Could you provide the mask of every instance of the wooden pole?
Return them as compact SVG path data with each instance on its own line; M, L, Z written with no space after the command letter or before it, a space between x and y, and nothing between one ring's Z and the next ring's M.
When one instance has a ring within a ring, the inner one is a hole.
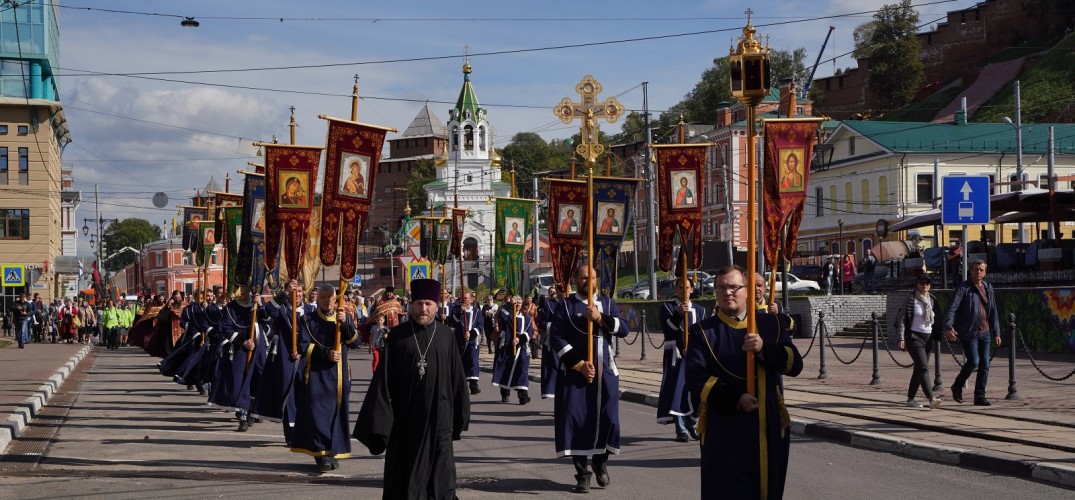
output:
M591 163L588 168L587 183L587 207L586 211L587 255L588 262L587 267L587 303L588 309L594 307L593 299L594 293L594 272L593 235L594 231L593 226L594 221L593 202L593 166ZM593 362L593 322L587 319L587 361L592 364Z
M341 277L339 284L339 293L337 299L337 311L343 311L344 293L346 289L347 282ZM341 325L339 321L335 321L335 331L334 350L342 353L341 348Z
M512 302L512 318L513 348L513 358L517 356L518 350L517 340L518 338L518 326L517 322L518 308L518 304L516 304L513 297ZM510 380L510 373L509 378Z
M292 289L290 294L292 308L291 315L291 345L292 343L291 354L293 355L297 354L297 319L298 295L296 290Z
M681 267L681 291L684 303L689 302L690 298L687 288L687 281L688 277L687 266L687 262L686 239L683 234L681 228L681 242L680 257ZM684 314L683 322L684 350L684 354L687 351L689 339L689 314Z
M252 306L251 317L251 321L248 339L254 342L256 333L257 311L257 305L252 292L251 294L251 302ZM254 349L247 352L247 357L244 369L244 376L248 373L254 352Z
M748 219L747 223L748 229L747 241L750 248L747 257L748 268L747 273L749 284L748 289L747 335L757 335L756 316L756 293L753 281L757 271L757 257L754 251L757 245L757 236L756 162L756 107L747 105L747 157L748 162L747 183L748 198L747 203ZM754 396L757 392L755 385L755 353L749 350L746 354L746 379L747 393Z

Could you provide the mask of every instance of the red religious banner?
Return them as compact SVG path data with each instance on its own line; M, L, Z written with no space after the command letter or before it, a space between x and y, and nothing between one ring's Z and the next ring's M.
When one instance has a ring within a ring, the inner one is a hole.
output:
M449 254L456 255L457 258L462 259L461 251L462 239L465 225L465 221L467 214L467 209L451 208L452 216L452 237L449 249Z
M300 146L265 143L255 144L264 148L266 173L266 219L265 242L266 246L265 263L268 270L273 270L282 245L284 252L283 260L289 274L296 274L305 250L307 228L310 222L314 192L322 148L317 146Z
M692 248L693 257L690 267L695 268L701 265L701 203L699 183L702 177L702 171L707 161L708 144L689 145L677 144L675 145L654 145L657 161L659 209L658 214L658 267L665 272L672 270L673 246L677 232L684 248Z
M350 280L355 276L359 238L365 227L372 200L376 174L386 133L396 129L364 124L322 115L318 117L329 121L326 149L325 187L323 191L320 254L322 264L328 267L335 264L338 245L341 250L340 278Z
M215 233L220 236L220 243L225 243L227 235L224 230L225 224L225 219L222 215L222 208L232 206L241 206L243 201L243 195L224 192L212 191L208 193L215 197L215 205L216 209L215 220Z
M550 222L549 241L555 282L567 290L572 273L579 261L581 251L585 246L586 227L585 223L588 200L586 182L569 180L554 179L550 181L549 200L549 216Z
M818 119L770 119L764 121L764 179L763 184L765 261L769 267L777 266L777 256L782 245L785 249L785 258L790 259L793 253L804 206L809 174L809 163L816 140L817 129L822 120ZM781 246L783 227L788 224L786 239Z

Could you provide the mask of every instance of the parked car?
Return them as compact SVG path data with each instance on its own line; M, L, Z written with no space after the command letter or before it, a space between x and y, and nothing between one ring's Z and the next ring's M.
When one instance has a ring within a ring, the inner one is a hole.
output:
M657 299L662 301L677 297L678 290L676 286L676 280L671 278L667 279L663 279L658 282L657 295ZM697 298L702 295L699 286L695 284L694 290L691 295L691 298Z
M802 279L791 273L787 273L788 289L789 292L803 292L820 290L821 288L818 282L813 280ZM783 283L781 279L777 279L774 288L777 291L781 291Z
M819 265L795 265L790 268L790 272L798 277L809 280L814 280L819 282L823 281L823 267Z
M629 286L620 288L616 292L616 298L633 299L645 300L650 298L650 280L648 279L641 279L634 284Z

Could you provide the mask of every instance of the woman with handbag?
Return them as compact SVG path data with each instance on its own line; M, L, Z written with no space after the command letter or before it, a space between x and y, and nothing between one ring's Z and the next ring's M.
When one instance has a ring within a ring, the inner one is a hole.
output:
M923 274L917 279L917 283L897 317L895 323L899 349L908 350L914 363L912 375L909 384L906 406L916 408L924 407L914 399L920 387L927 399L930 410L939 407L941 403L940 397L933 394L931 381L929 375L928 359L933 343L934 336L939 335L942 322L942 312L935 297L930 293L931 279Z

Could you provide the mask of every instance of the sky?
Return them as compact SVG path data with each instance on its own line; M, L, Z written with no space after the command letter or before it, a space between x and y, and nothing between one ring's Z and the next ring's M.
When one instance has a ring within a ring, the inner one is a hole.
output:
M358 121L405 129L426 101L439 119L446 120L461 88L465 49L471 54L472 80L480 103L487 108L496 147L504 147L517 132L537 132L547 139L569 137L579 127L562 125L551 111L563 96L578 100L574 85L590 73L604 86L600 98L615 96L629 110L643 109L642 82L648 82L649 110L659 114L687 94L716 57L727 54L733 37L741 33L747 6L754 10L753 22L776 50L806 49L808 64L816 59L829 26L836 26L817 71L817 78L856 65L851 56L853 27L868 21L885 0L756 1L700 0L567 2L562 0L445 2L420 0L372 3L337 0L281 1L61 0L58 82L73 141L63 151L63 162L74 167L75 188L83 192L78 218L93 218L98 200L102 218L142 217L158 225L173 219L176 209L214 176L222 186L226 172L233 178L232 191L242 190L237 171L254 160L252 141L288 140L289 107L295 106L297 144L324 145L327 127L319 114L348 118L354 74L360 77ZM945 12L974 6L971 0L915 1L923 24L943 17ZM171 200L165 209L153 208L151 197L161 191ZM199 21L200 28L181 27L181 19L189 16ZM618 133L621 124L601 123L605 132ZM89 253L87 241L81 241L80 253Z

